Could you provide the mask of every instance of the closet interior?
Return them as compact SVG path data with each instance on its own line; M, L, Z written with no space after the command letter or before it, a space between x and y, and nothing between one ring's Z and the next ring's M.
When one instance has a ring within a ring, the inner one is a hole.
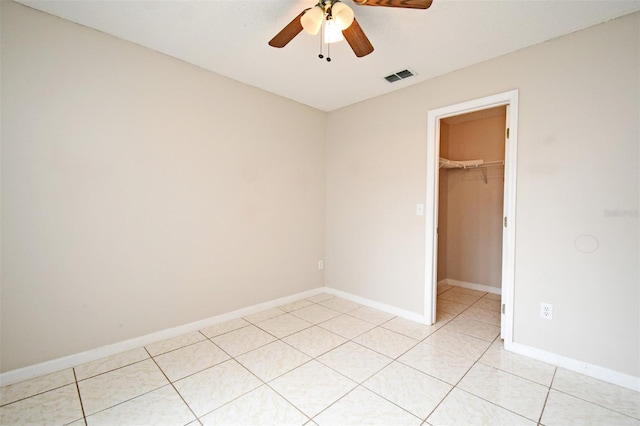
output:
M440 147L438 207L438 263L437 276L438 286L449 285L460 286L500 294L502 277L502 228L504 193L504 176L506 116L506 106L502 106L443 119L440 123Z

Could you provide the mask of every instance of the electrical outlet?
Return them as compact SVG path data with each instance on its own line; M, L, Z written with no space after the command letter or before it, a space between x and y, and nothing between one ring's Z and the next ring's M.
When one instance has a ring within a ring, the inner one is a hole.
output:
M550 320L552 319L553 309L553 305L548 303L541 303L540 308L540 314L541 318L545 319Z
M324 269L324 265L323 260L319 260L318 263L318 268L319 270L323 270Z

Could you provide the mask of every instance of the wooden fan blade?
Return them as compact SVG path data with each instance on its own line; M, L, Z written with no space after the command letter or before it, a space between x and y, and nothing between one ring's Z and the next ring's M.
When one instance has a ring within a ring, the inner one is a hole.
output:
M402 8L425 9L429 8L431 5L433 0L351 0L355 3L359 5L374 6L395 7Z
M371 53L374 49L372 45L362 29L356 19L354 17L353 23L346 29L342 31L344 38L345 38L357 57L362 57L367 55Z
M285 46L303 30L302 24L300 19L308 9L305 9L286 26L275 36L270 40L268 44L273 47L281 48Z

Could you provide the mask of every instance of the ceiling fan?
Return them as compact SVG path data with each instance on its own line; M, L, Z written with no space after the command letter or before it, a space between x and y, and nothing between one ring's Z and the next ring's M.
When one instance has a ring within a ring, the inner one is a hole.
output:
M320 31L324 31L324 42L328 44L345 38L357 57L363 57L373 52L374 48L355 18L353 10L339 0L320 0L314 7L305 9L268 42L270 46L281 48L285 46L303 30L315 36ZM417 9L426 9L430 7L433 0L351 0L358 6L378 6ZM322 52L318 57L323 58ZM329 56L326 61L330 61Z

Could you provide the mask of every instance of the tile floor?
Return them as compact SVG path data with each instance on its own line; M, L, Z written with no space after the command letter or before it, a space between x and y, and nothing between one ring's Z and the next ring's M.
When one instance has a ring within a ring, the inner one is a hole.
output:
M446 287L439 290L439 318L436 325L426 326L325 294L238 319L28 381L0 388L0 423L4 425L50 424L95 425L242 425L463 425L467 424L546 425L640 425L640 394L632 391L505 351L499 338L499 296L456 287Z

